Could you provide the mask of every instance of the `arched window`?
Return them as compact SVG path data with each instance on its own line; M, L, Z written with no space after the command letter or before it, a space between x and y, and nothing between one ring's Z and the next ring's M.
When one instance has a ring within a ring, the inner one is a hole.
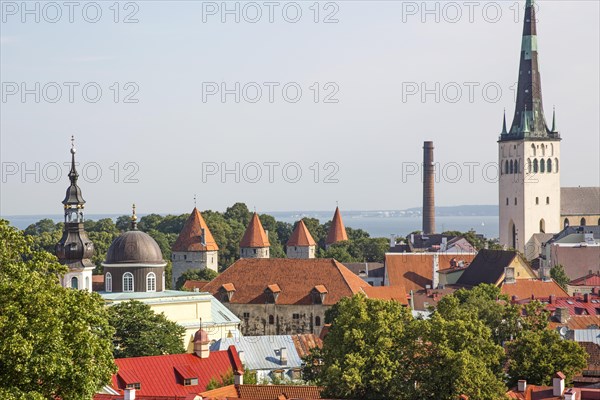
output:
M146 291L149 292L155 292L156 290L156 276L154 272L151 272L147 274L146 279Z
M535 144L533 144L531 146L532 150L532 154L535 158L536 154L536 148Z
M105 275L105 291L108 292L112 292L112 274L109 272L108 271Z
M544 219L541 219L539 223L539 232L541 233L545 233L545 223Z
M546 204L549 205L550 203L550 197L546 197Z
M527 162L527 172L530 173L532 172L532 164L531 159L528 159Z
M268 320L270 325L274 325L274 317L273 315L269 315Z
M542 144L541 147L541 156L545 156L545 149L546 145Z
M551 173L552 171L552 163L551 159L548 159L547 162L547 168L546 168L548 173Z
M545 163L544 159L540 159L540 163L539 165L540 169L540 173L544 173L545 171L545 167L546 163Z
M510 239L511 244L511 248L516 249L516 244L517 236L516 227L513 221L511 220L509 224L509 232L511 240Z
M76 277L72 277L71 280L71 288L76 289L78 289L78 278Z
M538 204L539 206L539 197L536 197L535 201L537 206Z
M514 200L514 204L516 207L517 203L517 199L515 196Z
M534 173L538 173L539 168L538 167L538 160L536 159L534 159L533 164L533 171Z
M554 171L555 173L559 172L559 163L558 158L555 158L554 163L554 168L555 166Z
M509 174L509 162L507 159L505 162L505 174Z
M506 204L508 207L509 203L509 199L507 196L506 200Z
M550 156L554 156L554 148L553 144L550 144Z
M563 227L566 228L570 225L569 219L567 218L565 218L564 221Z
M90 279L91 278L87 277L85 279L85 290L87 290L91 291L90 283Z
M580 222L580 226L586 226L586 220L585 218L581 218Z
M520 171L519 164L519 160L515 160L515 174L518 174Z
M321 320L320 316L316 316L315 319L315 326L321 326Z
M123 292L133 292L134 290L134 277L132 273L128 272L126 272L123 276Z
M598 224L600 227L600 217L598 220Z
M510 160L510 169L509 167L510 174L513 174L514 172L514 167L513 160Z

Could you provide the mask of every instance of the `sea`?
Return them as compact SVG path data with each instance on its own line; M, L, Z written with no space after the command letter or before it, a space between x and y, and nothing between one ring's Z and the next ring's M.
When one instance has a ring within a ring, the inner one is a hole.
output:
M420 213L397 210L391 211L344 211L342 215L345 226L355 229L362 229L369 233L371 237L405 236L410 233L422 229L422 219ZM436 217L436 231L440 232L453 230L463 232L472 230L489 238L498 238L498 215L442 215ZM284 212L278 211L276 212L265 212L280 221L292 223L304 217L318 218L322 223L332 219L332 211L298 211ZM44 218L48 218L58 222L63 220L63 215L28 215L26 216L4 216L0 217L6 219L14 226L20 229L24 229L30 225ZM115 220L122 214L92 214L85 217L92 220L104 218L111 218ZM139 217L144 216L140 213Z

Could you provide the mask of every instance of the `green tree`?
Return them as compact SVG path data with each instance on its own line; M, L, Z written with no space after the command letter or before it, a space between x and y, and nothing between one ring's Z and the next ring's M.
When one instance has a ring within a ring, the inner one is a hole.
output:
M108 317L102 300L98 294L78 290L66 289L59 285L58 275L66 272L66 268L57 262L56 257L46 252L33 250L33 238L8 225L8 221L0 220L0 330L0 391L1 398L16 399L48 399L81 400L91 398L103 385L108 383L116 368L112 358L111 338L114 331L108 323Z
M587 365L587 355L584 349L576 342L562 339L556 330L539 330L537 331L526 331L518 338L507 344L507 352L509 359L508 365L509 385L515 385L519 379L525 379L529 383L539 385L549 385L555 372L560 371L564 373L568 382Z
M109 307L108 311L110 325L114 327L113 348L114 357L118 358L185 353L182 340L185 333L185 328L167 319L163 313L157 315L147 304L132 300Z
M185 271L178 279L176 282L176 289L179 290L183 287L184 283L188 280L210 281L218 276L218 273L208 268L202 269L193 269Z
M564 269L565 268L561 265L560 264L553 266L550 270L550 275L552 279L564 289L567 290L567 286L570 282L570 280Z

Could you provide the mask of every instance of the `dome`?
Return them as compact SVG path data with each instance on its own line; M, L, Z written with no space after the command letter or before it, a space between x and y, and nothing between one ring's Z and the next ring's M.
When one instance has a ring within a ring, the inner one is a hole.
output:
M194 343L198 342L205 343L210 341L208 336L207 332L202 329L200 329L195 333L193 341Z
M108 250L104 264L147 264L159 266L164 266L166 263L163 258L160 248L154 239L146 233L137 230L133 230L124 233L114 240Z

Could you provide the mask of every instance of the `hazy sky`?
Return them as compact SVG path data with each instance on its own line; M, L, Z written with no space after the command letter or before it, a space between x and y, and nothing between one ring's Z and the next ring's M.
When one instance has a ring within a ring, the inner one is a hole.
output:
M488 179L483 177L484 165L495 163L504 107L510 124L514 109L514 86L517 77L524 2L403 2L397 1L263 2L137 1L115 5L111 2L27 3L29 14L19 2L2 2L1 45L1 141L2 180L1 215L61 213L68 169L70 137L74 133L87 213L127 213L134 201L140 213L189 213L196 193L199 208L221 210L239 200L260 211L334 209L337 200L343 209L399 209L421 204L421 177L411 173L421 160L423 140L434 140L436 160L441 163L446 178L436 186L437 205L497 204L496 170L487 166ZM558 127L562 135L561 179L563 187L600 185L599 1L540 1L538 13L538 35L544 104L548 121L556 105ZM463 175L456 179L458 165ZM232 171L222 176L222 168Z

